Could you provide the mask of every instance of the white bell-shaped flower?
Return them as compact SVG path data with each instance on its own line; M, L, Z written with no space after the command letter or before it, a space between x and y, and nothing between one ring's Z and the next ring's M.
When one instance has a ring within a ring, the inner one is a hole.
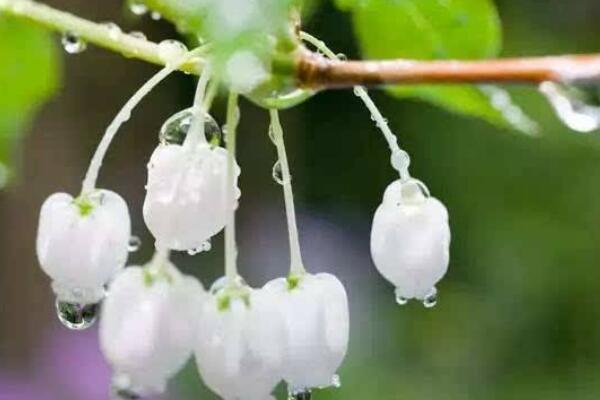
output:
M184 250L195 252L205 247L205 242L224 228L232 209L236 207L240 192L237 186L237 178L240 173L239 166L235 165L235 201L228 200L227 179L227 154L226 150L203 139L191 146L185 140L185 136L191 124L191 110L183 110L166 123L161 134L165 140L155 149L148 164L148 180L146 188L147 192L143 209L144 220L160 246L176 250ZM216 124L208 114L205 123L205 133L210 135Z
M371 234L371 252L374 263L381 274L396 287L396 297L399 304L404 304L409 299L415 298L423 301L425 306L432 307L436 301L436 283L443 278L448 268L449 258L450 233L447 208L438 200L429 196L421 183L415 180L402 181L398 180L389 185L385 192L382 203L378 208L374 217Z
M128 245L131 234L129 211L125 202L117 193L106 190L97 190L92 193L75 198L65 193L55 193L46 200L41 208L36 247L41 268L53 279L53 287L59 303L86 305L99 302L104 295L104 287L125 265L128 254ZM73 328L78 328L77 321L73 321Z
M171 263L165 265L151 265L144 267L128 267L112 282L102 307L100 323L100 345L105 357L113 368L114 376L113 384L116 394L126 397L142 396L164 392L168 380L174 376L185 364L191 355L198 328L198 312L206 298L205 292L201 285L195 278L182 275Z
M313 388L321 388L340 385L336 373L346 354L349 337L349 312L346 292L343 285L334 275L324 273L314 275L305 274L276 279L266 284L264 289L274 294L277 301L279 311L285 324L286 332L285 346L286 350L282 377L287 381L290 394L300 399Z
M201 377L207 386L225 400L265 400L272 399L271 392L281 379L284 332L276 301L272 293L261 290L254 290L241 283L234 286L228 285L210 291L214 293L204 305L200 313L203 328L199 331L196 347L196 360Z

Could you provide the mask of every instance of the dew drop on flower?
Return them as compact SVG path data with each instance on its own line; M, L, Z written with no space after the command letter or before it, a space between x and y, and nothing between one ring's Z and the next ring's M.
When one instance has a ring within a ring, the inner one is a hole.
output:
M210 240L206 240L206 241L202 243L200 247L193 249L188 250L187 253L192 256L200 253L210 251L212 247L211 241Z
M399 290L397 288L395 291L396 304L403 306L407 304L408 303L408 299L400 294Z
M55 304L57 315L61 323L66 327L72 330L84 330L92 326L96 320L99 308L98 303L90 304L81 304L68 302L57 299Z
M144 15L148 12L148 8L145 3L141 0L130 0L129 3L129 10L135 15L140 16Z
M113 381L111 387L112 400L137 400L143 397L130 388L130 380L128 376L124 375L118 375L113 378Z
M331 385L335 388L340 388L341 386L341 380L339 376L340 375L335 374L332 378L332 380Z
M282 169L280 161L278 160L274 165L272 171L272 176L275 181L276 182L281 185L285 184L284 183Z
M114 389L113 392L113 399L116 400L137 400L143 398L140 395L130 390L126 389Z
M134 252L138 251L142 243L142 242L140 238L136 236L132 236L129 238L128 245L128 251L130 252Z
M303 390L305 391L289 392L288 395L288 400L311 400L312 398L312 392L309 390Z
M424 307L429 308L434 308L437 303L437 290L434 286L431 290L423 300L423 303Z
M61 39L61 43L65 51L70 54L77 54L81 53L86 50L87 46L86 42L81 39L78 35L72 32L65 32Z
M586 133L600 129L600 91L598 86L591 84L587 84L570 85L551 82L543 82L539 88L540 92L546 97L558 117L566 126L575 131Z
M162 126L159 135L159 141L163 144L173 144L182 145L192 124L192 122L194 117L193 108L188 108L177 113L170 117ZM215 120L207 113L204 114L204 129L207 140L212 144L217 145L220 143L221 135L221 131Z

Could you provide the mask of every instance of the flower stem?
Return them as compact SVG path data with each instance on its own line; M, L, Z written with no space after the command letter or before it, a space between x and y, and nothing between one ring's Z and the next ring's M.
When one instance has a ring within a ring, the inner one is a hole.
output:
M361 99L371 114L372 118L376 125L382 133L389 146L392 156L392 164L399 172L401 179L406 180L411 178L408 169L410 161L406 152L399 147L397 138L391 130L386 119L382 114L369 95L366 89L362 86L354 86L355 95ZM333 60L339 60L339 56L332 51L324 42L306 32L300 32L300 38L314 46L327 57ZM397 158L397 162L394 162L394 158Z
M227 204L231 207L231 211L228 222L225 227L225 275L231 283L237 276L237 250L235 238L235 216L236 208L234 205L236 201L235 196L235 163L236 141L236 130L239 120L238 97L238 93L231 91L229 94L227 105L226 128L225 137L228 155L227 162Z
M297 224L290 173L283 135L283 130L279 118L278 110L272 109L270 111L272 139L277 149L278 161L281 168L284 197L288 231L290 251L290 274L300 274L305 272L305 268L302 259Z
M208 113L211 108L214 100L218 93L219 89L220 82L219 78L215 76L209 83L208 88L207 86L206 92L203 104L204 108Z
M206 143L205 128L205 115L206 111L204 107L204 100L210 76L210 67L207 63L199 78L196 90L192 112L193 112L193 116L190 128L184 143L187 148L193 150L198 143Z
M84 179L82 187L82 195L89 193L95 189L97 178L105 156L111 143L122 124L126 122L130 117L132 111L147 94L164 79L198 52L203 49L199 48L188 53L179 60L170 63L147 81L126 103L118 113L106 130L93 156Z
M159 44L124 33L117 32L105 25L93 22L63 11L58 10L41 3L29 0L0 0L0 14L6 14L25 19L52 30L63 33L70 32L85 41L95 45L121 54L129 58L134 58L158 65L165 65L165 61L160 54ZM198 75L202 68L201 63L195 59L189 59L177 68L183 71Z

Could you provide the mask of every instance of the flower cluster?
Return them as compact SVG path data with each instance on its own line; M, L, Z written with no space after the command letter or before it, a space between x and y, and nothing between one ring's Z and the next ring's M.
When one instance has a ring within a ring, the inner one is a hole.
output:
M337 371L345 357L349 339L349 311L346 291L339 279L328 273L311 274L304 269L298 237L290 175L278 111L271 110L270 137L277 149L276 180L283 187L290 244L290 275L272 280L259 289L248 286L236 271L235 213L241 193L238 187L240 169L235 160L235 133L239 115L235 90L229 96L226 129L226 149L220 146L222 131L207 111L204 101L212 65L206 65L200 78L193 107L176 113L164 123L159 135L159 143L149 159L143 218L155 239L156 254L146 265L125 267L131 240L130 216L125 201L113 191L95 188L98 171L112 138L140 99L188 57L173 51L172 61L135 94L113 121L92 160L80 194L76 197L63 193L50 195L41 208L36 252L42 269L51 277L59 319L70 329L84 329L92 325L100 309L100 345L114 372L113 390L116 397L133 398L163 392L170 380L194 354L200 375L209 388L226 400L267 400L278 383L285 380L292 399L310 399L312 389L339 385ZM363 88L355 91L365 102L391 145L393 167L399 171L400 179L390 184L372 222L371 247L374 264L384 277L396 286L397 301L402 304L415 297L431 308L436 302L436 285L448 268L450 233L446 208L428 193L426 186L408 175L409 157L401 148ZM196 278L182 274L169 259L171 251L187 251L190 255L209 250L211 238L225 229L225 275L206 290Z

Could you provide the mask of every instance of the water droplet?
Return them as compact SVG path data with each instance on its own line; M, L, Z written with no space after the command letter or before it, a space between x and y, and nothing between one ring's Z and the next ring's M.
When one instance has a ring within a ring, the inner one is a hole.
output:
M147 38L145 34L143 32L139 31L133 31L129 33L130 36L135 38L143 40L147 40Z
M57 299L55 305L57 315L61 323L66 327L72 330L83 330L92 326L96 320L99 307L98 303L90 304L81 304L68 302Z
M102 25L107 29L109 36L110 39L114 40L118 40L123 31L121 29L116 23L112 22L105 22L100 25Z
M144 15L148 12L148 8L144 2L145 1L139 0L130 0L128 6L129 6L129 10L135 15L140 16Z
M391 164L393 168L397 170L400 174L406 173L410 165L410 156L406 151L402 150L394 150L391 155Z
M118 374L113 377L111 386L112 398L115 400L135 400L143 398L136 391L131 388L131 380L129 376L124 374Z
M434 308L437 303L437 290L434 286L431 290L423 300L423 303L424 307L429 308Z
M275 181L276 182L281 185L285 184L284 183L283 174L281 164L279 160L274 164L272 171L272 176Z
M169 39L159 42L158 52L160 59L166 64L177 62L183 57L184 57L188 50L186 46L182 43L176 40Z
M343 53L338 53L336 56L338 60L343 61L347 61L348 59L347 55Z
M404 297L400 292L399 289L396 289L395 291L395 295L396 303L399 305L403 306L407 304L408 302L408 298Z
M339 376L340 375L335 374L332 378L331 385L336 388L340 388L341 386L341 380Z
M310 390L306 389L307 390L297 391L290 391L288 394L288 400L311 400L312 398L312 393Z
M538 124L526 115L521 108L512 101L509 93L505 90L496 86L490 85L481 85L480 89L490 100L491 105L515 128L527 134L534 135L540 132Z
M162 126L159 135L159 141L163 144L173 144L182 145L191 126L194 115L193 108L188 108L177 113L170 117ZM204 113L204 129L207 140L214 145L219 145L221 138L221 131L218 125L209 113Z
M158 21L162 19L162 15L158 12L157 11L153 11L151 14L151 19L155 21Z
M87 46L86 42L81 39L78 35L72 32L65 32L61 39L61 43L65 51L70 54L77 54L81 53L86 50Z
M600 128L600 106L598 102L600 95L599 87L591 84L583 84L573 85L561 84L553 82L543 82L539 88L540 92L546 97L556 113L563 123L571 129L580 132L586 133L591 132Z
M133 391L129 389L119 389L115 388L114 390L113 388L113 398L116 400L138 400L142 398L142 396Z
M201 246L193 249L188 250L187 253L191 256L193 256L202 252L210 251L210 250L212 246L210 241L208 240L201 244Z
M128 244L128 248L129 252L134 252L138 251L141 246L142 242L140 238L136 236L131 236L129 239Z
M402 204L421 204L429 197L429 193L427 189L422 182L412 178L408 180L403 182L401 187L400 194L401 198L400 199Z

